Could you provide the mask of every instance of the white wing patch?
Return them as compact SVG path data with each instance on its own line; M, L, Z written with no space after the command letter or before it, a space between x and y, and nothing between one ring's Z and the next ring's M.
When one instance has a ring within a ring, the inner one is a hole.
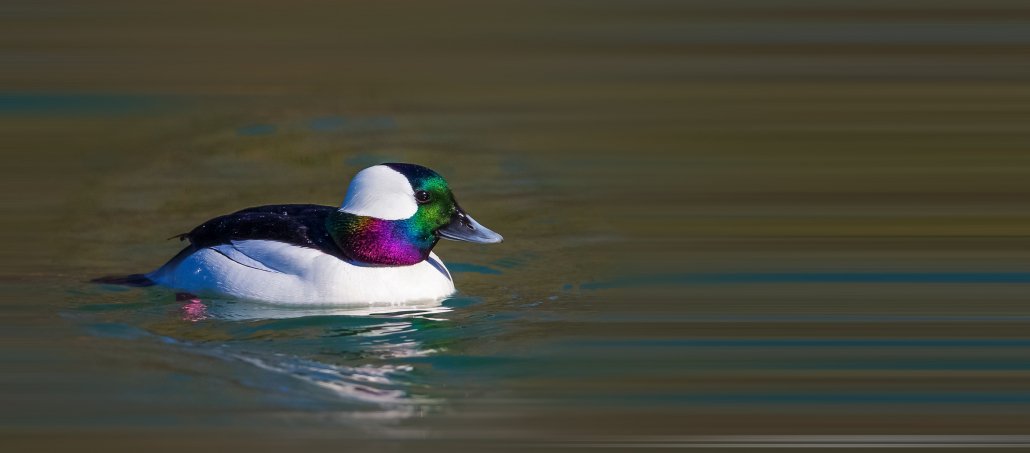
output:
M237 263L251 268L268 272L281 273L280 271L271 268L249 256L242 251L231 244L222 244L210 248L216 251L231 260Z
M344 212L362 216L368 216L388 220L399 220L409 218L417 212L418 207L411 184L405 176L385 165L377 165L363 170L357 173L351 182L340 210Z
M243 240L241 241L232 241L232 248L268 269L281 273L294 274L303 274L311 269L315 258L324 254L313 249L282 242L269 240Z

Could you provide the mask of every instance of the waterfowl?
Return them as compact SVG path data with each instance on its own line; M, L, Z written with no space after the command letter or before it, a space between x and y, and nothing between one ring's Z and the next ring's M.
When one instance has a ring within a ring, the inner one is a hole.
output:
M453 281L445 265L432 250L440 238L478 243L495 243L503 241L501 236L480 224L460 207L443 177L427 167L403 163L386 163L361 170L352 178L341 207L306 204L274 205L253 207L211 219L178 237L190 244L164 265L151 273L96 279L102 283L118 283L144 286L157 284L190 294L221 296L284 304L323 305L373 303L398 303L445 298L455 292Z

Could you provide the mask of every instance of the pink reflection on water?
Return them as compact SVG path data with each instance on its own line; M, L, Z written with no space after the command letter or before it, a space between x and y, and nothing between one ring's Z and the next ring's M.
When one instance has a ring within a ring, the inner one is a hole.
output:
M178 301L186 302L180 307L183 315L182 319L186 321L197 322L208 318L207 307L201 300L199 297L189 294L181 293L176 295L177 302Z

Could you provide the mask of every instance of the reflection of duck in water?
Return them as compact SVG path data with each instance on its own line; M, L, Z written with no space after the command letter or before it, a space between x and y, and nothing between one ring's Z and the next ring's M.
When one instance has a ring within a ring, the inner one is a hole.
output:
M460 208L443 177L428 168L411 164L390 163L374 166L361 171L352 179L341 208L316 205L273 205L250 208L209 220L179 237L191 244L155 272L124 277L105 277L95 281L144 286L158 284L194 294L220 295L278 303L323 305L379 302L390 303L438 299L451 295L455 290L450 274L442 262L431 250L440 238L482 243L499 243L503 237L481 225Z
M417 318L439 320L433 316L449 312L453 309L443 304L442 299L433 299L385 304L332 305L312 306L259 303L229 299L201 299L190 294L180 293L176 299L182 304L177 307L183 320L196 321L211 319L238 321L266 320L324 316L372 317L379 319L396 319Z

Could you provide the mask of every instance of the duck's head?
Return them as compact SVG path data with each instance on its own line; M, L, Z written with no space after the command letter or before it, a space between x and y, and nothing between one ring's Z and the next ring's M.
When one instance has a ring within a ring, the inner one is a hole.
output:
M503 241L501 236L478 223L459 206L445 179L434 171L418 165L402 163L388 163L370 167L358 172L352 180L342 205L327 221L328 229L334 240L348 258L365 264L393 266L414 264L426 259L439 238L479 243L495 243Z

